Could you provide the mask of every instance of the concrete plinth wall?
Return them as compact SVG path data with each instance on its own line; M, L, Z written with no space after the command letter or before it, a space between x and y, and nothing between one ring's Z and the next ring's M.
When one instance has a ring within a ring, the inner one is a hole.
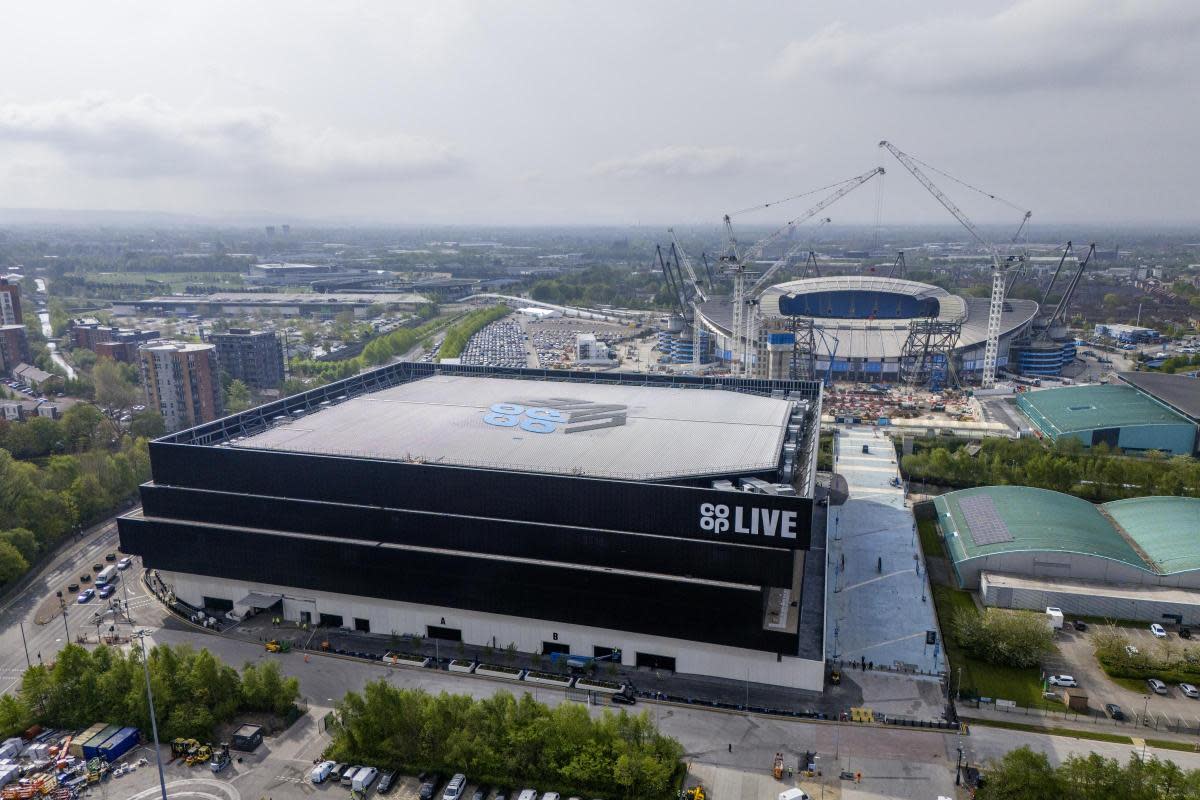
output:
M253 584L220 578L162 571L160 576L181 600L195 606L203 605L203 597L218 598L236 603L251 593L283 595L282 616L289 621L299 622L301 612L309 612L315 622L323 614L342 616L345 627L353 628L355 618L369 620L371 634L426 635L428 625L461 630L464 644L477 647L492 646L501 651L511 643L521 652L541 652L543 641L569 646L571 654L594 656L593 647L621 649L625 666L635 666L638 652L675 658L677 672L817 691L823 688L824 662L757 651L562 623L337 594L268 584Z

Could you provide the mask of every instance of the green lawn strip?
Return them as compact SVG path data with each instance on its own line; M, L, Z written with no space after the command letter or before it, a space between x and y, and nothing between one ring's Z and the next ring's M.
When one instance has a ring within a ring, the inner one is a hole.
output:
M1110 674L1109 680L1118 685L1129 690L1143 694L1149 691L1145 680L1136 678L1126 678L1112 677Z
M944 544L935 520L920 520L918 524L918 532L924 554L928 557L945 557Z
M1028 723L976 718L963 716L963 720L973 724L1006 729L1099 741L1126 744L1132 744L1131 738L1125 735L1092 731L1084 731L1059 727L1051 727Z
M975 690L981 696L1012 701L1021 706L1050 710L1061 710L1065 707L1060 703L1048 701L1042 697L1043 687L1040 670L1036 668L1021 669L990 664L971 658L964 654L947 632L954 615L959 609L976 614L978 610L968 592L934 584L932 590L939 620L945 639L946 654L953 686L958 687L960 666L962 687Z

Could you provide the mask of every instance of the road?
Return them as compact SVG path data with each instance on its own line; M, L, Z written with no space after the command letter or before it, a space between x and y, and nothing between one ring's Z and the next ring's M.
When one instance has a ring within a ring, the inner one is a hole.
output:
M107 602L96 598L86 605L77 605L75 595L66 590L67 583L77 582L81 574L92 574L91 565L98 562L104 563L104 554L117 551L116 519L111 519L85 535L85 545L72 547L55 559L23 593L7 602L0 611L0 693L10 692L17 686L26 667L26 644L30 663L50 662L65 643L84 633L96 636L96 627L92 620L96 612L103 609ZM139 626L154 629L161 625L164 612L139 581L140 566L135 559L135 566L123 572L114 599L128 597L132 617ZM62 591L66 607L66 625L60 614L42 626L35 623L35 615L42 603L57 591Z

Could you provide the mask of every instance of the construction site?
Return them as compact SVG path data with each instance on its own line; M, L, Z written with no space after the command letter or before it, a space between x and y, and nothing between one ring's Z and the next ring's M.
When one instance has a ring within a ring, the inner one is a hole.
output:
M862 253L857 272L824 275L810 236L797 235L799 227L809 222L809 232L831 221L825 210L872 180L878 187L877 211L882 202L882 165L835 184L723 216L723 250L716 258L689 256L674 229L669 230L670 243L656 248L655 260L674 301L673 315L666 320L658 340L659 364L673 371L700 371L751 378L806 380L891 387L865 398L871 402L847 401L846 413L861 405L861 416L907 417L915 404L938 405L936 395L964 388L991 390L1004 380L1060 376L1076 361L1076 339L1067 332L1066 311L1096 246L1080 259L1071 241L1056 250L1057 264L1039 300L1011 298L1012 286L1033 274L1030 250L1021 235L1033 213L925 163L885 140L880 143L969 234L972 257L990 273L990 293L984 298L909 279L903 250L883 269ZM1019 226L1007 242L995 243L929 176L932 172L1019 213ZM821 199L749 247L740 244L733 221L740 215L829 191ZM792 281L773 282L784 273L797 275ZM931 394L923 401L913 395L924 390Z

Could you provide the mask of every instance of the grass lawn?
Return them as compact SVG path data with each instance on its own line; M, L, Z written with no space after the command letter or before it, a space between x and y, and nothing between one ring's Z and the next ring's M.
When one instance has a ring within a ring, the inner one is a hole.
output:
M944 544L935 520L918 521L918 533L920 538L922 549L926 557L945 557Z
M934 584L932 589L941 629L946 636L945 644L950 673L951 685L957 687L961 667L961 686L968 690L974 689L981 696L1013 701L1021 706L1063 711L1064 707L1061 703L1046 700L1042 697L1043 687L1040 670L1036 667L1024 669L994 665L968 657L960 650L948 633L956 612L978 613L978 609L968 592Z
M1152 739L1145 740L1149 747L1159 749L1167 749L1188 752L1195 752L1200 751L1200 746L1196 743L1190 743L1170 740Z

